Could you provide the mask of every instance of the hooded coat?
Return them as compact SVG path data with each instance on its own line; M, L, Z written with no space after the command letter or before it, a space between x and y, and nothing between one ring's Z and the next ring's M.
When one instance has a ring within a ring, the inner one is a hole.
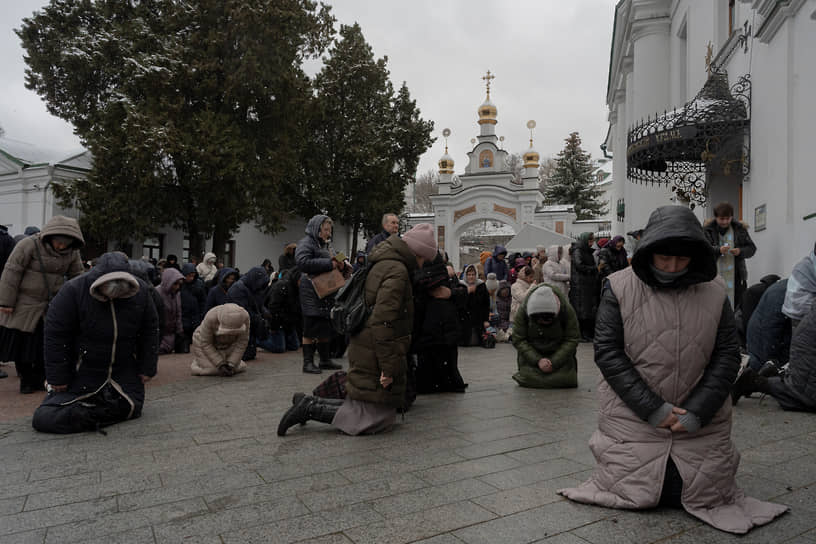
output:
M592 477L580 486L558 491L572 500L609 507L635 509L650 508L658 505L669 457L674 461L682 481L682 505L689 513L723 531L744 533L786 511L787 507L746 497L734 482L740 456L731 440L731 413L730 390L740 364L739 348L732 314L722 279L717 277L716 260L694 214L687 207L665 206L653 211L630 267L609 276L597 318L594 355L603 377L597 391L599 402L598 427L589 442L598 464ZM668 284L661 284L651 270L653 252L682 245L691 257L686 273ZM701 427L692 433L657 427L652 419L666 404L683 408L695 416Z
M757 372L766 361L774 358L780 367L788 362L792 333L790 320L781 312L789 279L785 279L776 282L766 289L747 324L746 331L746 346L749 357L748 364Z
M406 357L411 341L414 308L411 278L417 266L416 256L404 241L395 234L377 245L369 256L369 261L372 265L365 282L365 303L374 308L359 334L351 337L348 354L350 368L346 385L348 397L355 400L376 403L396 408L402 407L405 399L406 377ZM381 374L393 378L393 383L387 388L383 388L380 383Z
M238 279L238 274L235 269L229 267L225 267L219 270L217 284L212 287L207 294L206 305L206 311L208 311L214 307L223 304L227 302L227 294L228 290L225 281L230 275L234 276L236 282Z
M562 388L577 387L577 360L576 356L577 346L580 341L580 334L577 318L574 311L563 294L556 289L552 291L560 300L560 312L551 325L544 327L539 325L527 315L527 299L541 286L534 286L520 307L515 318L513 329L512 342L517 351L518 372L512 377L521 387L542 388ZM549 358L554 370L550 373L543 373L537 365L541 358Z
M803 407L808 407L810 411L816 411L816 306L813 306L808 314L804 318L794 332L790 347L790 358L789 373L782 378L785 385L798 397ZM787 407L782 403L783 408Z
M238 305L232 303L228 303L215 307L207 312L202 322L193 334L192 348L193 358L191 365L191 371L193 375L221 375L220 367L227 364L235 374L246 370L246 364L241 358L248 344L249 339L250 321L248 313ZM223 340L223 335L235 335L235 339L228 343Z
M218 276L218 269L216 265L216 254L209 252L204 255L203 261L194 267L203 282L211 282Z
M301 321L301 312L298 294L299 272L295 269L288 269L281 273L281 277L271 285L267 292L265 303L266 309L268 313L267 322L271 331L276 331L282 328L294 330Z
M162 297L154 286L150 278L151 272L156 268L150 263L140 259L129 261L129 270L132 275L141 280L148 286L148 291L157 313L158 317L158 330L162 331L164 327L164 305Z
M182 319L182 311L180 291L173 293L171 288L178 280L183 280L183 276L180 271L173 267L166 267L162 273L161 283L157 289L162 299L164 308L164 327L161 331L160 353L171 353L175 348L176 335L182 335L184 331Z
M70 279L80 275L84 270L79 251L85 244L77 220L62 216L54 216L45 226L41 232L24 238L17 243L7 261L0 278L0 306L15 309L11 314L0 313L0 326L29 333L33 332L47 308L49 300L56 295L63 284L66 276ZM68 236L74 240L69 248L59 252L54 249L49 242L52 236Z
M754 256L757 249L748 232L747 225L736 220L732 219L730 226L733 231L734 241L734 248L740 248L740 254L734 257L735 270L734 287L735 304L733 305L735 309L739 306L742 296L746 289L748 276L745 260ZM715 255L719 257L720 253L720 246L718 228L716 220L712 218L706 220L704 228L706 237Z
M328 296L323 299L318 298L310 277L331 271L333 267L331 251L328 243L320 238L319 234L321 225L329 216L321 215L316 215L309 220L306 229L306 236L298 242L295 257L298 268L302 273L300 284L300 297L303 316L317 317L329 319L334 297Z
M286 245L284 249L284 253L279 256L279 263L278 272L282 272L289 269L296 268L297 266L295 258L296 243L291 243Z
M438 253L433 262L426 262L422 268L417 272L413 286L414 294L414 319L412 351L417 352L438 346L456 346L459 338L458 315L458 308L464 305L467 292L467 288L454 278L449 277L447 267L442 256ZM447 287L452 291L449 299L438 299L431 296L428 292L439 286Z
M782 312L793 320L802 320L816 304L816 268L816 251L810 254L794 266L789 278Z
M206 312L206 307L207 293L203 282L197 275L192 282L183 281L180 293L182 309L182 322L184 330L192 333L201 323ZM190 263L185 263L182 267L182 275L186 276L191 273L196 273L196 267Z
M512 295L511 309L508 317L509 323L513 322L520 308L532 286L532 284L519 277L518 277L511 287L511 297Z
M594 319L597 310L600 286L598 282L598 272L592 250L588 242L590 233L582 233L579 240L573 243L570 248L571 268L569 299L579 320Z
M507 251L505 247L500 245L495 246L495 247L491 257L486 260L484 264L484 271L485 277L492 272L495 273L498 281L507 280L509 271L507 263ZM501 254L505 254L505 259L501 260L497 258Z
M488 292L484 282L477 277L474 292L472 293L466 291L466 297L463 304L459 310L459 346L466 346L471 345L471 340L475 332L476 342L480 340L484 329L483 324L488 320L490 309L490 300ZM476 268L476 265L470 265L464 269L466 278L468 268ZM467 289L468 285L464 279L460 282Z
M569 293L569 288L570 272L558 258L559 245L551 245L547 250L548 259L541 267L541 283L545 283L557 289L566 297Z
M227 297L227 302L234 303L244 309L249 315L252 326L250 334L262 339L266 338L265 329L262 322L264 300L269 280L269 276L264 268L257 266L251 269L230 287Z
M130 274L127 257L120 253L106 253L98 259L95 267L87 273L68 282L59 292L50 305L45 326L45 366L47 381L53 385L68 385L67 391L48 395L42 405L67 405L91 396L108 383L127 400L131 407L128 419L138 417L141 413L145 390L140 375L151 377L157 374L158 330L158 317L145 284ZM114 278L126 279L130 284L130 290L125 296L109 301L98 292L99 284Z

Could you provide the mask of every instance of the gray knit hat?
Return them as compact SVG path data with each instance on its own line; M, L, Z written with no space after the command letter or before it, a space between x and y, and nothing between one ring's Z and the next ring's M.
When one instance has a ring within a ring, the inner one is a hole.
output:
M492 272L487 274L487 278L485 284L488 291L495 291L498 289L499 285L496 274Z
M530 292L527 301L527 315L532 316L536 314L552 314L557 315L560 311L560 301L558 297L548 285L542 285Z

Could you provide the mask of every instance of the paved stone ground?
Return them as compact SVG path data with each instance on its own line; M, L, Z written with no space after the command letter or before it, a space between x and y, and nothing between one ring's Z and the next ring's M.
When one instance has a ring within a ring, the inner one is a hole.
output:
M816 543L816 418L811 414L783 413L772 400L744 399L736 409L734 437L743 455L738 479L749 494L791 505L792 512L740 539L711 529L681 511L625 512L567 502L555 490L578 483L590 474L594 463L586 444L595 423L594 391L598 375L591 358L591 345L580 345L580 389L564 391L524 390L509 379L515 366L513 347L461 349L461 371L470 385L468 393L420 397L403 422L391 434L350 438L318 422L291 429L287 437L276 437L275 428L294 391L311 389L321 378L300 373L299 353L280 355L262 354L247 373L230 379L194 377L150 388L143 418L109 428L107 436L91 433L65 437L36 434L25 417L0 425L0 543L233 543L256 542L477 544L543 542L553 544L776 542Z

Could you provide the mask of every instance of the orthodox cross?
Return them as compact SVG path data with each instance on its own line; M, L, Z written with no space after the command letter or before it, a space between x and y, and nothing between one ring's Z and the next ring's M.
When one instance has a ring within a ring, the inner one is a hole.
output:
M492 73L488 70L486 75L481 78L486 81L487 98L489 99L490 88L491 80L496 78L495 77L495 76L491 74Z
M709 41L707 45L707 51L705 59L707 73L710 74L714 69L712 64L713 58L713 47L711 42Z

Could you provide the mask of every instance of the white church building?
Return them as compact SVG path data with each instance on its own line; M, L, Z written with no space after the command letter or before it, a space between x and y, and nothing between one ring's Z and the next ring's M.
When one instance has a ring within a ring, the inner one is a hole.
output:
M748 263L750 283L771 272L787 277L793 265L813 249L816 239L816 180L813 173L814 126L816 122L816 64L811 57L816 48L816 0L620 0L616 5L606 101L609 108L609 131L603 146L613 157L611 200L613 235L644 227L651 211L658 206L672 204L691 206L701 220L712 216L713 205L726 200L734 206L736 217L746 223L759 251Z

